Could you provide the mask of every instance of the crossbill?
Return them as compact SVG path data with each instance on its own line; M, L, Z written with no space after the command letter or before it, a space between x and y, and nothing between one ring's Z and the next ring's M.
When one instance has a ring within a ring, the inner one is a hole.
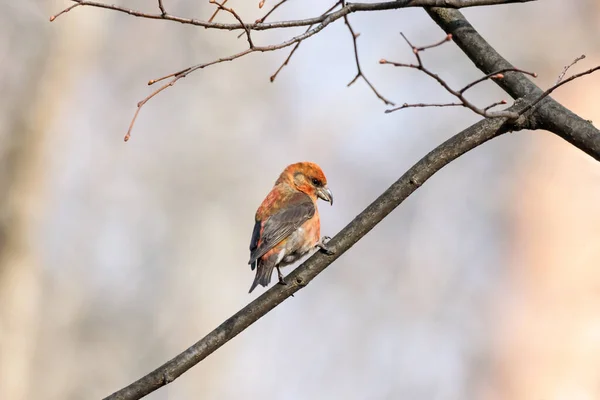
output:
M250 258L249 263L253 271L256 267L256 275L249 293L259 284L265 287L270 283L273 269L277 269L280 284L286 284L279 268L295 262L301 258L313 248L319 248L328 254L334 254L326 245L327 236L320 239L320 221L317 203L319 198L333 204L333 196L327 185L327 180L322 170L317 164L310 162L299 162L288 166L280 175L271 191L266 197L256 212L254 229L252 235L250 245Z

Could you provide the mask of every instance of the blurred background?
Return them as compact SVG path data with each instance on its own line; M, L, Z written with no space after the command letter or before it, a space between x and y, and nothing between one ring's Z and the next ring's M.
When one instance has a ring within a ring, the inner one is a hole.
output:
M122 142L137 102L151 92L147 80L239 51L248 45L237 33L136 18L101 9L79 7L50 23L49 16L72 4L65 0L3 0L0 27L0 400L102 398L149 372L193 343L261 293L246 294L254 276L247 264L254 212L285 165L302 160L318 161L326 173L336 200L333 208L322 202L322 233L333 236L424 154L480 118L465 109L410 109L390 114L362 81L347 89L346 85L356 75L350 35L341 20L303 44L273 84L268 81L288 52L258 54L196 72L151 100L141 111L129 143ZM169 386L150 395L147 399L384 399L583 400L600 398L600 164L552 134L542 131L512 133L488 143L447 166L311 284ZM516 66L537 72L540 87L552 86L564 66L583 53L587 55L574 72L600 64L600 2L549 0L541 2L464 10L467 17L492 45ZM443 89L420 73L377 64L379 59L412 62L412 54L399 35L400 30L418 45L439 41L444 34L420 8L349 16L357 33L363 70L381 92L397 103L449 101ZM600 73L563 86L554 97L587 120L600 121ZM452 43L423 53L426 64L458 88L481 75ZM206 1L164 0L169 13L207 20L215 8ZM272 20L315 16L328 7L319 0L290 1ZM482 106L509 97L490 82L473 88L469 97ZM260 17L273 1L259 11L256 1L231 0L228 4L249 21ZM303 30L254 33L255 44L277 43ZM124 6L158 13L156 1L121 1ZM234 22L232 16L221 13L216 20Z

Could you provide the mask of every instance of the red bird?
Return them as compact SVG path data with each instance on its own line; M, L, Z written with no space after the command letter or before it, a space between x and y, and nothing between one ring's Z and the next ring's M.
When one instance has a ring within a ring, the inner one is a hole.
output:
M271 191L264 200L258 209L255 216L255 224L250 244L250 263L252 270L257 269L255 278L249 293L259 284L266 287L270 282L273 269L277 268L280 283L285 284L280 268L298 260L313 248L318 247L328 254L334 253L325 246L326 237L320 239L320 220L316 200L320 198L333 204L333 196L327 185L326 177L318 165L310 162L300 162L288 166L280 175Z

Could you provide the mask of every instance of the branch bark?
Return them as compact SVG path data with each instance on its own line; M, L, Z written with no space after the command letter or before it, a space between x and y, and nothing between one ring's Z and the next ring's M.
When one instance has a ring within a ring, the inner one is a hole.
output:
M526 114L532 129L545 129L557 135L594 158L600 161L600 131L594 127L591 123L572 112L549 96L547 96ZM448 34L452 34L452 39L480 70L487 74L502 69L514 67L495 50L475 29L467 20L460 11L442 8L428 8L427 12L434 21ZM493 81L515 99L523 99L527 102L533 102L545 93L523 74L518 72L507 72L504 79Z

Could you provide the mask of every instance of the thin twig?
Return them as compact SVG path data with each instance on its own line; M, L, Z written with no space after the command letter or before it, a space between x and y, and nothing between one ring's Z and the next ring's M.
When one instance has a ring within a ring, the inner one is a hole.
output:
M242 20L240 16L236 13L234 9L230 7L230 8L224 6L224 5L227 0L224 0L223 3L219 3L215 0L209 0L209 3L217 5L218 9L228 12L234 16L237 19L241 26L243 26L246 34L250 49L254 48L254 45L252 41L250 31L246 25Z
M440 46L445 43L451 40L452 39L452 35L450 34L449 34L443 39L438 42L433 44L420 47L415 47L411 44L403 33L401 33L401 34L407 42L413 49L413 52L417 53L422 51Z
M61 15L68 12L77 7L81 5L82 4L76 3L64 9L58 13L54 15L53 15L49 18L50 22L52 22Z
M394 103L383 96L378 91L370 81L364 74L362 70L359 58L357 43L357 39L360 34L355 33L354 29L350 23L347 14L343 17L346 25L352 37L354 54L355 61L357 72L355 76L347 85L348 88L353 84L360 78L369 86L375 95L387 105L395 105ZM346 6L345 0L341 0L342 8Z
M255 23L263 23L275 10L289 0L282 0L274 6L262 17L256 20ZM243 34L243 32L237 36L238 40ZM307 29L310 29L310 25L309 28Z
M417 64L400 63L388 61L384 59L380 60L380 64L388 64L398 67L402 67L414 69L421 71L438 82L446 91L460 100L459 104L486 118L492 118L501 117L513 119L518 118L519 114L514 111L489 111L491 108L506 103L501 101L493 104L482 109L478 107L465 98L464 92L476 85L489 79L503 79L506 72L520 72L537 78L537 74L519 69L515 68L506 68L496 71L478 79L468 84L460 90L453 90L448 83L438 75L434 73L424 66L423 62L420 56L421 51L442 45L452 39L452 35L448 34L444 39L431 45L419 47L413 45L403 33L399 33L410 47L417 61ZM419 103L413 107L432 107L455 106L458 103L451 103L447 104L439 103ZM414 106L412 105L402 106L384 111L388 113Z
M149 80L148 85L151 85L155 83L172 77L173 79L146 97L138 103L137 108L128 130L124 138L125 142L129 140L131 136L131 132L141 108L152 98L167 88L174 85L177 81L187 76L194 71L224 62L231 61L242 57L254 52L266 52L278 50L300 42L316 34L322 30L333 21L326 19L312 29L281 43L264 46L254 46L235 54L208 62L195 65L174 73L155 79Z
M520 112L519 115L522 115L534 107L541 101L548 96L555 90L563 85L583 76L588 75L600 69L600 65L595 67L590 69L586 71L573 75L566 79L561 81L553 86L549 88Z
M493 103L490 105L484 108L485 112L486 111L490 109L500 105L504 105L508 103L507 102L506 100L500 100L500 101Z
M217 15L221 9L221 8L218 7L211 16L208 20L209 23L213 22L214 19ZM225 5L226 4L228 0L223 0L223 1L221 4L221 5ZM237 37L241 37L244 33L242 33ZM208 28L210 27L206 27L204 28Z
M163 2L162 0L158 0L158 6L160 11L163 16L167 15L167 13L164 7ZM228 0L224 0L226 1Z
M559 84L561 82L569 68L576 64L578 62L586 58L585 54L583 54L572 61L569 65L565 66L563 70L559 76L556 82L556 84Z
M158 78L149 80L147 84L150 86L156 83L169 78L184 74L184 73L188 72L191 67L188 67L184 69Z
M274 82L277 76L285 66L287 66L293 55L298 48L300 46L301 42L297 42L290 52L284 61L270 77L270 82Z
M275 10L288 1L289 0L281 0L280 2L276 4L262 17L256 20L256 23L263 23Z
M409 2L403 1L386 1L375 3L349 3L341 9L330 15L323 15L311 18L295 20L279 21L268 23L246 23L245 27L252 30L264 30L314 25L322 22L326 19L331 17L331 22L351 13L357 12L386 10L419 7L442 7L461 8L481 6L528 2L537 0L413 0ZM245 28L239 23L234 24L220 23L204 21L192 18L179 17L174 15L158 13L159 14L148 13L116 5L89 0L70 0L80 5L106 9L127 14L132 16L149 19L157 19L186 24L224 30L239 30Z
M291 58L298 48L302 42L303 41L298 41L295 45L290 52L284 61L278 68L275 72L275 73L270 76L270 81L273 82L281 71L289 62ZM335 8L341 4L341 0L339 0L332 6L321 15L325 15L329 13L335 9ZM314 25L310 25L307 29L306 32L308 32L313 26Z
M457 92L463 93L474 86L484 81L491 79L504 79L504 73L509 72L519 72L536 78L538 77L537 73L530 72L516 68L505 68L486 75L468 84Z
M410 104L408 103L404 103L404 104L398 107L391 109L389 109L385 110L385 113L389 113L403 109L408 108L415 108L438 107L442 107L465 106L461 103L414 103Z

